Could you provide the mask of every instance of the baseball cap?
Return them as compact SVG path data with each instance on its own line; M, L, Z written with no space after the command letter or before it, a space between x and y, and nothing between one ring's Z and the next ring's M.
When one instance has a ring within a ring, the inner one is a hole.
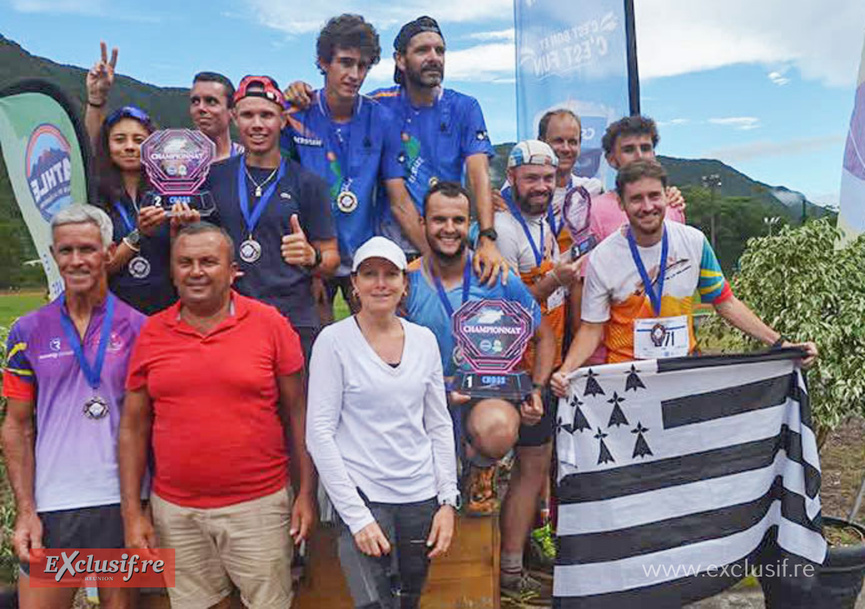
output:
M356 250L353 261L352 268L352 273L356 272L361 264L368 259L373 258L383 258L394 264L400 270L405 271L407 267L407 260L404 252L396 243L382 236L375 236L368 240Z
M235 92L233 100L235 104L242 99L249 97L261 97L285 107L285 98L276 81L272 78L268 76L264 76L246 75L240 82Z
M525 140L515 145L509 154L507 166L509 169L527 165L551 165L554 167L558 167L558 159L552 148L546 143L539 140Z
M444 38L442 33L436 20L428 16L422 16L403 25L393 42L394 50L401 54L404 54L412 37L418 34L426 32L433 32ZM401 84L402 80L402 74L398 67L395 66L394 79L396 83Z

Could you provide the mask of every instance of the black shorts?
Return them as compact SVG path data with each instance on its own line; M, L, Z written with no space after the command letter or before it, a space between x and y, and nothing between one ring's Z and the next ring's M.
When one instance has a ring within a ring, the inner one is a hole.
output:
M125 547L123 522L119 503L101 506L38 513L43 527L42 545L46 548L76 548L117 549ZM21 571L29 576L29 563L19 562Z
M516 446L541 446L552 440L554 428L554 424L558 401L554 394L550 391L549 387L545 387L542 396L544 407L544 413L540 421L535 425L520 425ZM474 405L483 400L480 399L472 399L462 410L462 428L464 437L470 442L466 429L466 420ZM520 404L511 402L519 412Z

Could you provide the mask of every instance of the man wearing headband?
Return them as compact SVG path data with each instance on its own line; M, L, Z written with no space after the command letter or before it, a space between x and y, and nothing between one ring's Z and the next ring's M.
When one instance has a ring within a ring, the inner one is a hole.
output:
M304 110L292 109L288 116L288 127L283 131L282 145L295 155L303 166L325 179L338 236L341 264L334 278L328 282L328 313L332 320L332 299L340 288L346 302L355 305L351 296L350 269L355 250L377 233L378 221L375 193L380 180L385 202L415 247L424 248L425 244L418 214L404 183L399 132L394 126L395 118L382 104L359 93L368 71L380 58L379 39L375 29L359 15L343 14L328 21L319 34L317 42L317 65L325 79L325 87L312 93L312 103Z
M243 151L243 147L230 139L231 109L233 105L234 88L230 80L224 75L214 72L200 72L195 75L189 97L189 111L191 119L196 128L214 142L216 149L214 160L220 160L239 154ZM87 101L85 116L85 126L91 141L95 141L105 116L105 108L114 80L118 49L114 46L109 60L106 42L101 42L101 58L88 72L86 81Z
M279 146L280 133L285 126L284 97L275 81L267 76L246 76L241 80L234 98L234 116L246 153L213 165L204 187L212 192L217 210L211 219L225 228L235 242L241 275L235 286L240 293L271 304L290 320L299 335L307 358L320 324L311 293L311 281L313 272L328 278L337 269L339 258L326 183L294 161L282 158Z

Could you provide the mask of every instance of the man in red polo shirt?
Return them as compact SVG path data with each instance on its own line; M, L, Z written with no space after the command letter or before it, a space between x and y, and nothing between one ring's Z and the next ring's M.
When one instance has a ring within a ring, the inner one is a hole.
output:
M180 298L177 304L147 320L130 360L125 407L119 434L121 497L127 547L171 546L176 552L176 586L168 590L173 608L212 606L224 601L234 583L247 607L288 607L291 600L290 568L293 543L305 539L315 519L313 466L305 445L305 396L302 377L303 357L298 335L276 309L230 290L236 271L232 239L221 229L203 222L184 226L173 244L171 259L172 273ZM154 482L151 497L153 523L144 513L138 495L152 435ZM287 454L291 455L296 494L293 509Z

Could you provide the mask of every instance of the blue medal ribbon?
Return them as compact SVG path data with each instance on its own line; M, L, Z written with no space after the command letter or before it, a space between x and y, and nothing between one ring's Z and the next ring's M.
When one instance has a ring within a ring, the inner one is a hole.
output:
M558 237L564 225L564 217L557 227L556 225L555 216L552 203L550 204L547 211L547 219L553 233L555 237Z
M506 189L502 194L503 198L507 204L511 213L519 222L532 249L536 262L536 266L540 266L543 261L544 233L544 224L541 220L540 229L540 250L533 238L529 227L526 221L518 207L513 201L510 189ZM548 213L552 210L548 208Z
M238 165L238 171L237 182L239 205L250 237L267 207L279 183L285 172L286 165L284 159L281 159L276 178L264 192L253 212L250 214L249 196L246 179L245 170L245 155L241 155L240 161Z
M349 183L351 168L351 144L354 120L360 113L364 97L358 95L352 114L352 118L346 123L338 123L333 120L326 102L326 96L323 88L318 93L318 102L320 110L328 122L328 138L330 146L333 149L340 167L341 179L340 192L348 190L345 185ZM344 127L344 136L337 135L337 125ZM367 135L370 130L367 124Z
M440 300L449 318L453 318L454 310L447 296L447 293L439 277L435 273L431 261L428 265L429 273L433 280ZM471 255L469 255L464 268L461 302L464 304L468 301L471 282L472 262Z
M666 228L664 228L662 239L662 245L661 258L659 266L659 274L657 282L658 288L656 293L638 251L636 241L630 228L627 230L627 238L632 258L636 266L642 280L656 316L660 317L661 313L662 299L667 264L668 246L668 238Z
M61 296L61 325L69 341L74 354L89 385L94 391L99 387L101 380L101 373L105 360L106 352L110 337L115 308L115 297L109 293L106 300L105 310L96 357L92 368L84 355L83 341L79 336L71 319L65 309L65 295Z
M135 224L130 217L128 212L123 204L119 201L114 201L113 206L120 216L126 229L126 233L127 235L132 232L135 228Z

